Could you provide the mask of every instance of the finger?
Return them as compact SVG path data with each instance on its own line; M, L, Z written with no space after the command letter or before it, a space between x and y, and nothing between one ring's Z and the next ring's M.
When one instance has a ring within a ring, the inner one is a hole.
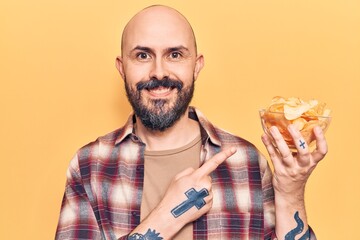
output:
M313 129L316 139L316 148L312 155L315 162L319 162L320 160L324 158L328 151L328 148L324 133L323 132L321 128L322 127L317 126Z
M294 125L290 124L288 127L288 130L293 139L295 147L296 147L297 151L297 160L299 165L306 165L309 163L310 159L310 154L308 145L302 136L300 132Z
M200 168L195 171L196 174L200 176L204 176L208 175L213 171L223 162L228 158L233 155L236 151L236 149L237 148L234 147L230 148L223 150L215 155L203 164Z
M276 126L273 126L270 128L270 132L274 140L276 145L279 152L282 157L282 161L287 165L289 165L292 163L293 159L292 153L290 150L283 137Z
M212 177L211 179L210 175L208 175L208 179L209 187L207 188L210 192L212 189Z
M175 175L174 180L177 180L194 172L194 169L192 168L188 168L184 170Z
M205 212L207 212L212 208L213 202L213 195L212 191L209 190L209 195L204 198L205 203L206 201L205 210L204 208Z
M272 143L270 138L267 134L263 134L261 138L266 148L272 162L275 168L277 169L277 167L280 163L278 154L279 154L277 150Z
M204 200L208 203L212 204L213 200L213 193L211 189L209 189L209 195L205 197L205 199Z

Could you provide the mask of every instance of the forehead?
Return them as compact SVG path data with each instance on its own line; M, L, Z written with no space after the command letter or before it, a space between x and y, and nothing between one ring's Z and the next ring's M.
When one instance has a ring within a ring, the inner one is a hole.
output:
M179 46L183 46L191 50L195 50L195 38L191 27L187 20L180 14L176 11L172 9L158 7L154 8L146 9L134 16L125 27L123 35L123 51L134 49L137 46L142 46L156 49L161 48L166 48Z

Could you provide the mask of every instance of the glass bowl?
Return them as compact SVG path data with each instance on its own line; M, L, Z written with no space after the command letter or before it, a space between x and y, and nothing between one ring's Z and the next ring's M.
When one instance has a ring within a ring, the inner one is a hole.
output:
M313 151L315 144L315 136L312 129L316 126L320 126L325 134L331 120L331 116L309 116L303 115L293 120L286 119L283 112L273 112L262 109L259 111L262 127L264 131L272 140L272 144L276 147L276 145L269 131L271 126L276 126L279 130L283 137L289 148L292 152L296 152L297 150L292 138L287 128L289 124L294 124L300 131L304 139L308 145Z

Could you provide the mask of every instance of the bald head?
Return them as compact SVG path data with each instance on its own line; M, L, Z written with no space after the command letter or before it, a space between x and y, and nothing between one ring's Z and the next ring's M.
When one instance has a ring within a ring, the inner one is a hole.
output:
M146 8L137 13L127 24L124 29L122 37L121 46L122 54L128 50L140 45L141 47L146 41L146 44L159 43L164 42L164 38L169 44L173 43L175 47L180 44L183 45L186 43L188 48L192 48L197 53L195 36L192 27L185 17L175 9L165 6L159 5L155 5Z

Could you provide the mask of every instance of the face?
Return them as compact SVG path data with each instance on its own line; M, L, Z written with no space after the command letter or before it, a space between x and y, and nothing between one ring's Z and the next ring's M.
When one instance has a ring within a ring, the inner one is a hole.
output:
M160 80L154 78L148 81L139 83L136 90L132 89L126 82L125 87L128 99L138 117L144 126L151 130L163 131L172 126L186 111L192 98L194 90L194 83L187 87L184 87L180 81L174 80L167 78ZM177 93L175 99L172 101L166 98L151 98L146 102L142 96L142 91L162 91L157 89L162 89L165 91L172 91L176 89Z
M153 7L144 10L135 16L128 24L124 31L122 50L122 56L117 58L117 67L121 75L125 82L125 87L128 98L137 116L146 127L152 130L156 130L163 131L173 125L185 113L193 95L194 87L194 83L203 65L203 56L196 54L195 39L191 28L187 21L177 12L171 9L163 7Z

